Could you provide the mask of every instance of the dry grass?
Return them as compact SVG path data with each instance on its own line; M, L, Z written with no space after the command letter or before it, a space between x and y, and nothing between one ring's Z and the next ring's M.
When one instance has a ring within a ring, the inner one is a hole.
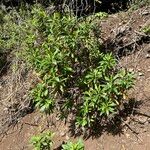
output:
M30 92L29 91L34 81L34 77L32 75L32 71L29 71L26 66L26 64L22 61L14 57L7 72L7 74L3 74L3 75L1 78L0 97L0 110L1 114L0 119L0 126L1 130L0 131L0 135L6 134L6 133L12 125L14 125L24 116L29 113L33 111L32 104L31 106L31 101L29 95Z

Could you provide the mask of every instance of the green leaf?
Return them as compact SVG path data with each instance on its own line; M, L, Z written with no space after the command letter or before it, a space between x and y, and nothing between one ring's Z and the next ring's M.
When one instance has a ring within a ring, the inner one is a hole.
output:
M44 96L47 96L48 94L48 89L46 89L44 93Z

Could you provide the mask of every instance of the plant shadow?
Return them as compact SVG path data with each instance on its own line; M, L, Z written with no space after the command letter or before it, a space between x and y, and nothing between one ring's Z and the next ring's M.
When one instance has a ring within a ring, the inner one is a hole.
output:
M74 119L73 121L72 119L70 127L69 133L70 131L71 136L77 138L75 137L84 136L82 137L86 140L90 138L98 138L104 133L110 134L114 136L124 134L124 130L123 132L124 126L124 122L125 122L129 119L131 115L136 115L135 110L139 109L139 108L142 103L142 101L137 101L134 99L130 99L129 101L123 104L123 109L121 109L117 115L111 119L107 119L110 120L106 122L98 121L90 128L84 131L80 129L76 130L75 123Z
M105 12L112 14L112 13L116 13L123 10L127 10L128 9L130 4L130 0L118 0L120 1L116 0L101 0L101 3L98 5L97 6L96 11L99 12L101 11L102 13L102 11Z
M7 60L7 55L10 55L7 53L0 53L0 77L1 77L6 74L10 66L11 61Z
M116 59L121 58L122 58L122 57L130 55L132 53L136 53L141 45L145 43L145 44L149 44L150 40L150 36L148 35L142 35L144 36L139 35L139 38L135 41L137 42L130 42L126 44L123 41L123 37L127 36L126 35L127 34L117 36L113 39L109 38L103 42L102 46L104 54L105 53L111 52L118 58Z
M65 10L66 9L70 8L70 10L73 10L74 14L78 16L78 17L85 16L89 15L96 12L106 12L112 14L112 13L116 13L123 10L127 10L128 9L131 2L130 0L102 0L98 1L94 0L82 0L84 1L78 0L72 1L68 1L60 0L62 1L55 0L52 2L48 0L40 0L36 1L32 0L25 0L21 1L17 0L9 0L7 1L3 1L3 4L7 7L20 7L26 4L31 5L35 5L33 4L39 3L45 7L49 7L50 5L54 5L56 11L64 12ZM66 6L66 8L65 8L62 6Z

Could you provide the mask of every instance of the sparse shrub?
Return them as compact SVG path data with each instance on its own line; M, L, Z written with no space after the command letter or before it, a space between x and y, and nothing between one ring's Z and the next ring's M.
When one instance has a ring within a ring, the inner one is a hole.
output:
M54 105L54 101L50 94L47 86L43 83L38 83L38 84L32 91L32 95L34 98L34 102L36 107L40 109L41 112L46 112L44 113L50 114L53 110Z
M18 20L5 35L12 36L8 38L10 43L7 48L21 47L20 55L39 75L42 82L38 83L34 89L32 89L31 93L33 101L36 107L40 109L41 111L49 114L55 109L60 110L61 116L66 117L72 111L76 117L76 125L84 127L91 127L98 121L103 119L108 120L109 116L114 116L119 112L121 103L124 103L123 98L129 88L130 89L133 85L133 75L122 69L121 71L116 69L116 61L112 54L106 54L102 52L102 47L100 41L100 27L95 23L98 22L89 18L91 17L78 19L70 14L63 15L57 12L53 13L48 12L40 6L38 4L32 8L30 13L19 24ZM13 18L12 23L17 20L17 16L19 14L24 16L24 11L21 10L17 13L14 12L16 18ZM12 24L7 23L4 27L6 32L6 27ZM7 41L1 38L4 46ZM100 13L99 17L107 16ZM9 19L12 16L8 16Z
M11 12L5 13L7 12L2 12L1 10L1 12L3 15L3 22L1 23L0 30L0 49L2 49L6 52L10 51L14 49L16 50L20 45L21 42L23 41L24 35L21 34L25 32L22 32L23 28L22 30L21 22L19 25L19 14L14 10L9 11Z
M95 13L91 15L87 16L86 20L87 19L89 21L93 21L93 19L95 23L98 22L100 21L98 20L102 20L107 18L108 16L109 15L105 12L97 12L99 13ZM99 32L99 34L100 34L100 33Z
M110 62L110 68L107 61L103 61L101 62L101 66L95 69L92 69L89 73L85 78L85 84L89 86L89 89L84 92L83 95L83 104L80 108L80 110L77 119L77 125L79 125L83 127L87 126L90 127L100 120L105 119L107 119L106 120L112 116L112 117L116 114L117 114L119 110L119 106L124 103L123 99L124 95L126 95L127 90L131 88L133 85L133 75L123 70L117 73L111 72L110 74L110 70L114 64L113 63L114 61L111 55L104 55L104 60L110 58L108 59L112 59Z
M52 146L53 142L52 139L54 135L55 134L49 131L48 131L46 132L45 132L39 135L35 136L34 135L31 139L31 143L34 147L34 150L52 150Z
M84 145L82 141L80 140L79 140L75 143L69 141L65 144L62 145L62 150L84 150Z
M27 62L39 73L43 83L39 83L35 89L33 89L32 96L36 106L42 111L50 113L53 108L61 110L61 116L68 114L73 111L76 116L76 125L84 127L91 127L98 121L102 119L106 120L118 113L120 108L119 106L124 103L123 98L129 88L130 89L133 85L133 75L122 69L121 71L115 69L116 61L112 54L106 54L102 53L101 44L99 41L100 31L96 24L89 19L82 19L78 20L76 17L68 15L62 15L59 13L48 14L42 7L34 7L32 11L32 18L28 20L30 31L28 34L26 41L26 51L24 52L24 56Z
M145 26L143 29L142 27L142 31L146 34L150 34L150 25Z

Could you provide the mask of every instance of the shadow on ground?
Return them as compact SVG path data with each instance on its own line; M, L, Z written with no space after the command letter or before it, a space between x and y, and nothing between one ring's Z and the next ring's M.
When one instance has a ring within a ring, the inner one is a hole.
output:
M123 130L126 125L130 130L136 134L132 129L130 129L129 125L128 125L130 117L131 115L135 116L133 115L138 114L136 112L142 103L142 101L137 101L134 99L130 99L128 103L124 103L121 110L119 112L114 118L109 120L110 121L104 122L100 121L96 122L94 126L93 125L90 129L86 129L86 132L84 132L80 130L77 131L75 127L75 122L73 121L71 122L70 129L71 136L76 137L83 135L84 135L84 139L87 139L91 137L93 138L97 138L101 136L104 132L110 134L114 135L112 136L119 135L120 135L124 133Z
M104 42L102 46L103 47L103 51L104 53L113 52L114 55L118 57L116 58L121 58L125 56L127 56L133 53L136 53L141 45L144 44L149 44L150 42L150 36L145 34L140 33L142 34L140 35L138 35L136 40L131 41L127 43L124 43L123 38L127 34L123 35L117 36L113 39L108 39L105 41Z
M0 53L0 77L1 77L5 74L6 74L8 69L9 69L11 61L8 61L7 59L7 55L10 55L6 53Z
M129 0L96 0L79 0L69 1L59 0L61 1L56 0L52 1L48 0L36 0L38 1L30 0L22 0L24 1L16 0L3 0L2 3L7 7L21 7L26 4L32 5L36 3L40 3L41 4L45 7L47 7L51 5L53 5L55 6L57 11L59 10L59 11L63 12L64 7L63 7L65 2L65 6L69 7L73 10L74 14L78 16L78 17L83 16L89 15L90 14L94 12L106 12L112 14L110 13L115 13L123 10L127 10L129 8L131 1ZM65 8L66 10L66 7Z

